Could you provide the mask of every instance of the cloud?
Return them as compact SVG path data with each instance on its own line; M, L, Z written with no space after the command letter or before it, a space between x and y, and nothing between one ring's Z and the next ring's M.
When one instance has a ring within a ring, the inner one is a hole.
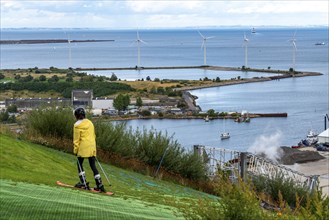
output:
M126 6L132 11L140 13L177 13L175 12L186 13L194 10L198 10L203 7L205 3L202 1L126 1Z
M242 4L235 3L232 7L228 9L228 13L241 14L266 14L271 13L276 14L287 13L291 14L298 13L308 13L312 12L317 13L328 13L328 1L255 1L250 1L250 2Z
M1 0L1 27L79 27L110 28L140 28L202 26L249 25L257 26L262 25L328 25L328 1L225 1L182 0L180 1L164 0L158 1L144 0L132 1L98 0L94 1L86 0L73 0L63 1L41 0L37 1L21 0Z

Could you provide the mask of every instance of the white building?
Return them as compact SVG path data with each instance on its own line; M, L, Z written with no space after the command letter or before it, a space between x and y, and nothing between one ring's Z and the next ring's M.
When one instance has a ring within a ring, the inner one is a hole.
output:
M320 144L329 143L329 128L327 129L321 133L317 136L318 138L318 143Z
M113 99L93 99L92 102L92 108L95 109L113 109Z

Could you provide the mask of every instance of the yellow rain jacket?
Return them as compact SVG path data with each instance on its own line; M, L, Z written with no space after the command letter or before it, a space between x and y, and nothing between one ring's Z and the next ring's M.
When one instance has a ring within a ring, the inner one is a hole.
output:
M86 158L87 157L97 156L96 155L96 143L95 139L96 137L93 123L90 120L86 119L82 119L84 120L79 120L74 124L74 128L73 139L74 149L73 151L77 156Z

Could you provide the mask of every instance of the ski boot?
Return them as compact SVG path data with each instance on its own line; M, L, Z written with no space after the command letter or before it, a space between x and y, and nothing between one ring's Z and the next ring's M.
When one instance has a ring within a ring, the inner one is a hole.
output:
M76 184L75 183L75 187L79 188L83 188L84 189L90 190L89 186L89 182L86 182L86 178L85 173L83 170L80 174L79 172L79 177L80 181Z
M94 178L95 178L96 186L95 188L94 186L94 190L105 193L106 191L103 184L102 185L102 181L100 175L101 174L96 174Z

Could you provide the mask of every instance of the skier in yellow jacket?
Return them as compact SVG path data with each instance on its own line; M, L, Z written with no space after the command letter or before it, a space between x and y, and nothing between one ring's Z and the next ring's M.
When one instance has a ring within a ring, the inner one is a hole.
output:
M86 180L86 176L83 167L83 162L85 158L88 158L89 164L93 172L96 184L96 186L94 189L102 192L106 192L106 191L102 182L101 177L96 167L95 161L96 159L96 137L93 123L89 120L85 118L85 110L82 108L78 108L74 110L74 114L77 120L74 126L73 140L74 148L74 154L77 155L77 159L78 159L77 163L80 182L79 182L74 186L76 187L89 189L89 184Z

